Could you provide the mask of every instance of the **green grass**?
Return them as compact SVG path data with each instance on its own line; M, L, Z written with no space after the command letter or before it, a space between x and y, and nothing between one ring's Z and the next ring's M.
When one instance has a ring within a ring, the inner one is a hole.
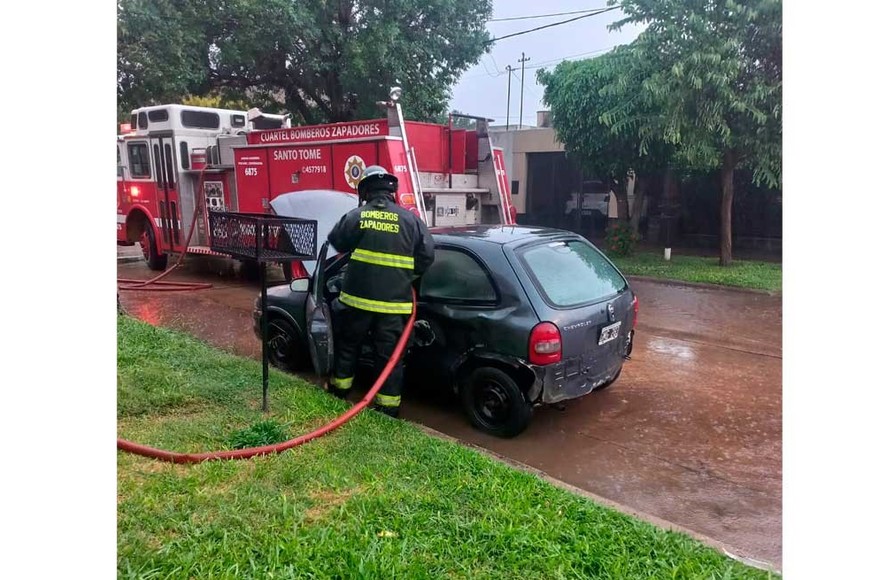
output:
M782 265L777 263L758 261L734 261L730 267L722 267L718 265L718 258L680 255L672 255L671 261L665 261L661 253L639 252L629 257L609 256L625 275L647 276L658 278L764 290L775 292L782 292Z
M429 436L412 425L366 411L338 432L282 454L236 462L210 462L188 466L168 464L124 453L118 453L118 577L127 578L760 578L770 576L730 559L679 533L667 532L574 495L463 446ZM260 411L260 363L222 353L189 337L120 316L118 324L119 436L160 448L190 452L230 448L239 433L269 435L278 426L289 438L340 413L347 404L296 378L273 371L268 419Z

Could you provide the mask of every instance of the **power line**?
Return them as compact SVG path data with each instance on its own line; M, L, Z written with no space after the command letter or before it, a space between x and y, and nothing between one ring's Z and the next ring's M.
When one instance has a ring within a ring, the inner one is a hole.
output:
M543 101L543 94L539 91L534 89L529 85L525 85L523 88L523 93L527 94L534 99L536 104ZM512 77L519 81L522 79L517 78L517 75L512 70ZM521 115L525 118L529 115Z
M535 63L531 66L526 68L533 69L537 69L546 67L555 64L560 63L565 60L582 56L590 55L610 50L620 45L615 45L610 47L609 47L567 56L543 62Z
M512 17L489 19L488 22L514 21L519 20L535 19L584 13L594 12L606 8L605 6L600 8L590 9L573 11L538 15L532 15Z
M608 12L620 8L618 6L608 8L599 10L595 12L585 14L569 19L545 25L531 29L510 34L492 39L486 43L490 44L500 40L526 34L537 31L587 18Z
M495 74L490 74L490 76L495 77L496 77L500 76L499 67L492 54L493 53L487 53L494 66ZM488 67L487 69L487 73L489 74Z
M531 63L531 66L525 67L530 70L541 68L569 59L593 54L613 49L621 45L612 45L612 46L576 54L559 57L549 60L536 63ZM477 74L466 78L478 78L484 76L497 77L508 73L502 71L495 74L490 72L483 61L481 61L487 74Z
M486 72L486 76L488 76L492 78L496 78L500 76L502 73L498 73L498 69L496 64L496 73L490 73L490 72L484 59L483 61L482 59L481 63L483 67ZM475 75L478 76L484 76L482 75ZM493 58L493 62L495 62L494 60Z

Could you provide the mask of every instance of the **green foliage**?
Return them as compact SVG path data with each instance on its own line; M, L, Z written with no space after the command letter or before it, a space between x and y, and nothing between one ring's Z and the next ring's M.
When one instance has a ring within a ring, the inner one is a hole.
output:
M545 87L544 102L550 106L553 114L553 125L560 140L564 143L569 154L578 159L587 173L622 180L630 170L640 175L659 170L670 163L671 148L661 140L651 139L640 123L642 119L653 118L659 113L656 104L643 93L638 70L627 76L629 52L623 47L592 59L562 62L551 72L542 68L537 74L538 79ZM619 126L615 122L616 115L625 120ZM624 130L629 124L636 128L635 132Z
M233 449L239 449L256 447L280 443L287 440L287 436L282 426L274 420L271 419L258 422L248 427L234 432L230 437L230 444Z
M633 43L587 61L560 64L552 73L541 71L538 78L546 85L545 100L553 108L555 129L568 150L579 155L584 165L611 171L622 176L626 163L640 175L646 173L650 165L699 172L721 171L723 203L720 263L727 265L731 260L731 211L734 169L750 168L755 183L778 188L781 183L782 122L782 9L780 0L609 0L609 5L620 5L627 18L614 24L615 29L629 22L647 26Z
M229 99L242 99L271 112L288 111L303 122L342 121L379 115L374 102L386 99L390 86L402 86L404 108L408 118L433 119L445 112L453 83L485 52L489 38L485 25L492 12L491 0L472 2L462 0L264 0L118 0L118 104L127 109L140 105L178 100L187 95L205 95L218 88Z
M453 127L457 129L474 130L476 129L477 123L475 119L467 118L468 117L455 116L452 120ZM464 113L453 109L451 113L460 115ZM446 122L446 119L443 121Z
M636 246L639 241L639 237L632 229L629 223L625 222L616 222L608 226L605 238L605 243L608 253L619 256L629 256L633 253Z
M215 461L194 465L173 465L119 452L117 460L117 574L119 578L671 578L766 578L770 575L742 564L684 535L658 528L580 497L461 445L427 435L413 424L365 411L335 433L288 452L244 461ZM185 336L123 317L118 320L118 374L132 389L119 392L119 408L128 407L127 396L136 395L145 404L167 381L192 398L186 407L163 408L143 416L119 415L118 436L159 447L182 451L203 451L226 443L226 433L263 416L256 408L260 385L259 362L227 355ZM272 374L274 421L291 425L292 436L323 423L347 409L347 404L287 374Z
M665 261L661 253L639 252L631 256L618 256L608 250L608 255L625 275L642 276L664 279L764 290L771 292L782 292L782 264L760 261L735 260L728 269L720 267L716 258L674 254L669 261Z
M200 96L190 95L185 97L181 100L181 104L203 107L230 109L240 110L245 111L257 105L244 98L237 98L229 95L225 92L213 91L208 94Z
M659 114L641 118L625 108L617 107L608 113L607 122L618 132L641 136L646 145L658 140L675 145L680 156L689 166L701 171L720 168L727 155L733 155L738 163L751 169L756 182L775 188L781 183L782 33L782 0L619 0L627 17L613 26L618 28L628 22L643 23L648 26L628 48L623 75L628 78L641 78L643 99L654 102Z

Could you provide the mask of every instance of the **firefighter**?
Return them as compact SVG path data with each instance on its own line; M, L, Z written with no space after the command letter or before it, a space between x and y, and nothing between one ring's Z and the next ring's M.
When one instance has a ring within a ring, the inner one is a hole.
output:
M376 371L381 372L395 348L412 308L412 280L424 273L434 260L434 244L430 233L420 218L394 203L399 180L384 168L376 165L367 168L363 173L357 187L361 206L345 214L328 235L328 240L337 251L351 253L338 301L344 306L337 313L338 325L334 374L330 377L329 391L343 399L351 389L360 345L370 331L375 353ZM402 357L376 396L374 408L393 417L398 417L402 387Z

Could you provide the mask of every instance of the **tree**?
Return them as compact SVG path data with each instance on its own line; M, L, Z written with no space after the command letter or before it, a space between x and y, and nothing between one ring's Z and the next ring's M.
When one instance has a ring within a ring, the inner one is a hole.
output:
M451 111L451 115L459 115L461 116L454 116L452 120L452 124L455 129L475 130L477 126L477 120L468 117L462 116L466 114L455 109Z
M552 109L554 129L570 155L579 159L584 170L617 181L618 218L628 220L627 177L632 172L635 178L635 199L631 214L632 229L637 234L643 200L650 178L669 164L673 148L662 141L649 139L638 131L632 132L623 127L617 130L612 126L612 118L617 114L635 119L654 117L659 114L653 101L643 94L640 83L642 79L641 68L636 66L629 67L626 61L632 54L622 47L598 57L579 61L563 61L552 72L542 69L537 74L539 82L545 86L544 101Z
M682 159L696 169L714 169L720 171L721 195L720 265L727 266L732 262L731 221L735 168L746 167L752 170L754 182L776 187L781 183L782 22L781 0L620 0L627 17L613 25L616 29L628 22L647 24L646 28L629 48L632 57L625 62L633 69L625 72L633 77L640 70L643 98L655 101L660 112L657 117L639 116L630 109L613 108L606 119L617 132L643 136L644 145L658 141L673 144Z
M207 46L202 30L189 27L189 23L197 18L197 5L203 2L188 2L169 0L118 0L118 33L117 78L119 117L125 118L134 107L179 99L188 94L204 94L207 90L208 62L202 46Z
M487 50L489 35L484 26L492 11L491 0L332 0L119 0L118 100L129 107L152 102L178 99L187 94L203 95L218 88L227 99L243 99L260 104L264 110L287 110L307 123L344 121L378 115L375 102L385 100L391 86L402 86L404 107L408 117L429 120L445 113L452 85Z
M231 98L219 92L214 91L202 96L190 95L182 98L181 104L203 107L232 109L239 110L246 110L255 106L246 98Z

